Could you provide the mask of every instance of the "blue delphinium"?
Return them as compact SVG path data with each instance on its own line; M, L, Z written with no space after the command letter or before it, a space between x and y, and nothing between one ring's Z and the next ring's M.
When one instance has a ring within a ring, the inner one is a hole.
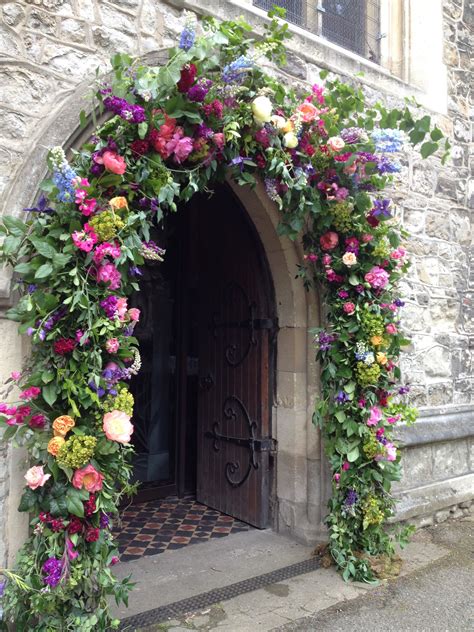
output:
M182 32L180 37L179 48L187 52L194 44L196 35L193 26L190 24L186 24Z
M404 137L403 132L399 130L387 128L385 129L381 129L375 128L371 135L372 139L375 144L375 148L377 152L386 153L392 153L401 151L403 145Z
M221 77L224 83L241 83L245 78L246 74L253 69L254 61L245 56L241 56L223 68Z

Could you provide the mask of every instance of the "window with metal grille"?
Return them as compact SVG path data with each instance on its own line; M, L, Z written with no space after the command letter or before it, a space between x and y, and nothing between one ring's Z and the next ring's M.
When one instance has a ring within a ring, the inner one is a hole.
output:
M274 6L285 8L287 21L310 31L366 58L377 63L380 61L380 0L253 0L254 6L268 11Z

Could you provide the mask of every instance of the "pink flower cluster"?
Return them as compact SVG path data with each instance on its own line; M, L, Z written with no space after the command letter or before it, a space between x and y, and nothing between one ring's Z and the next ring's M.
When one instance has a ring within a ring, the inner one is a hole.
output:
M184 135L184 129L176 124L176 119L170 118L165 113L165 121L158 130L154 129L150 134L150 141L154 148L160 155L163 159L167 159L173 155L175 163L181 164L189 155L193 150L193 139Z
M92 198L87 198L88 191L86 190L90 185L89 181L85 178L81 178L78 182L75 194L75 201L84 216L89 216L93 213L95 209L97 204L96 199Z
M370 284L371 287L375 289L381 289L385 288L389 281L389 274L382 268L378 266L374 266L370 271L365 274L365 281Z
M84 230L80 231L74 231L71 236L75 246L81 250L85 252L90 252L98 240L97 236L94 232L92 228L87 224L84 226Z
M108 283L109 289L114 290L118 289L121 284L121 274L113 263L107 263L100 265L97 269L96 274L96 278L97 282Z
M107 255L115 259L119 258L121 254L120 246L116 243L103 242L96 247L94 252L93 259L94 263L99 264Z

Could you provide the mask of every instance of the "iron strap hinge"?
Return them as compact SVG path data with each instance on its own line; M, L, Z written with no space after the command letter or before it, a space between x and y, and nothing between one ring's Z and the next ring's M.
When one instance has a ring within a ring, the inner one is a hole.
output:
M277 441L272 438L264 438L260 439L252 439L254 450L257 452L268 452L274 455L277 451Z
M260 330L273 330L278 329L278 319L262 318L263 319L255 318L252 321L253 329Z

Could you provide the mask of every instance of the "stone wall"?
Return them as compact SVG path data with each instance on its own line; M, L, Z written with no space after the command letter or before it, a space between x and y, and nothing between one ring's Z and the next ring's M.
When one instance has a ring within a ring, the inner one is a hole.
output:
M408 444L403 480L398 492L402 498L400 517L416 516L460 502L473 493L472 430L465 430L466 422L472 429L474 398L472 385L473 293L470 272L470 220L473 203L473 186L469 176L473 164L469 93L472 77L469 67L473 18L472 4L467 0L451 0L443 3L444 58L400 79L381 68L297 28L290 44L289 66L277 72L284 81L298 83L317 81L320 68L327 68L352 81L356 72L366 72L360 80L371 100L379 98L394 106L411 93L432 108L441 128L453 138L453 161L443 167L436 157L426 162L407 154L401 181L393 191L403 223L413 233L408 245L414 263L405 289L404 327L414 335L412 347L404 362L405 379L413 385L412 398L422 409L421 431L401 430L401 439ZM265 17L247 0L95 0L20 0L0 3L0 107L3 115L0 130L0 189L3 213L19 213L34 200L44 167L43 159L47 144L67 143L73 133L79 104L75 101L93 84L96 67L106 71L110 55L119 49L139 56L174 44L181 27L179 19L183 8L227 18L243 15L260 32ZM316 503L324 504L327 487L318 458L308 449L308 474ZM13 463L8 477L6 450L0 447L0 503L5 517L5 490L19 485L21 478ZM426 37L411 40L407 60L415 66L417 45L426 44L440 1L430 2L423 25ZM19 366L1 349L0 371L3 377ZM0 295L5 304L9 302L9 276L0 277ZM4 345L20 347L9 325L9 334L1 339ZM294 529L285 516L281 516L280 528ZM292 419L286 419L285 435L292 436ZM411 0L419 5L427 0ZM55 130L45 138L45 130Z

